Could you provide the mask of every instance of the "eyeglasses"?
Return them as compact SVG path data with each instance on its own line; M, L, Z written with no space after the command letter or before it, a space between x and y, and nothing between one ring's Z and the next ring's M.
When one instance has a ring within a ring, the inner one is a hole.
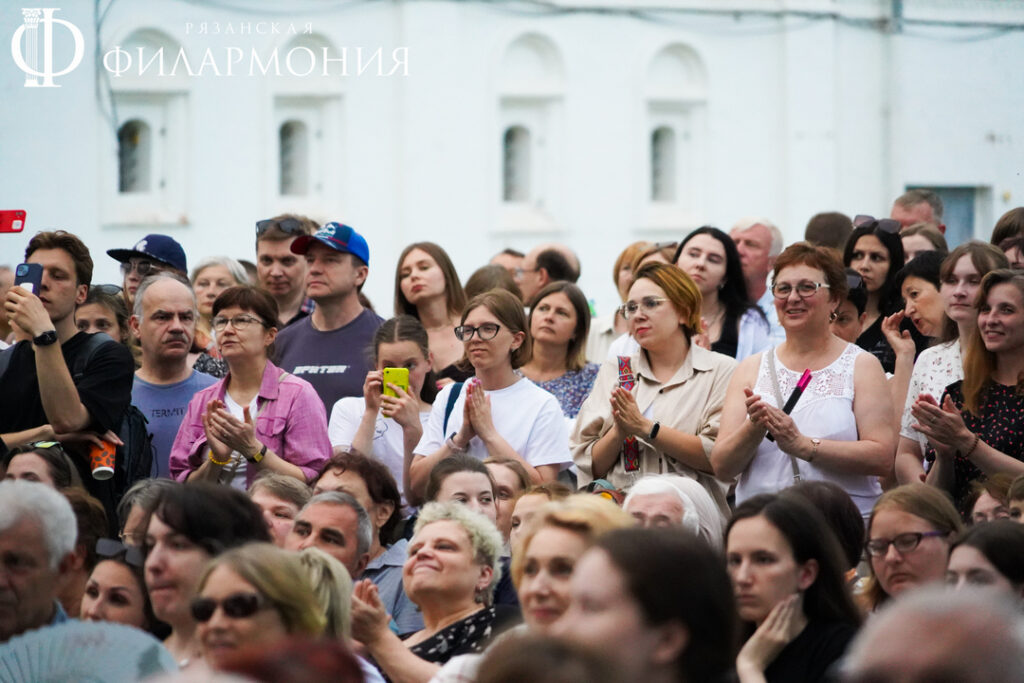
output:
M136 568L143 568L144 564L144 559L141 551L136 547L127 545L117 540L106 538L101 538L97 540L95 551L98 555L104 558L123 558L124 562Z
M882 538L869 540L866 544L866 548L869 554L874 557L881 557L886 555L890 544L901 554L907 554L915 550L923 538L932 537L945 537L950 532L942 531L932 531L930 532L911 532L900 534L892 539L886 539Z
M522 267L518 267L514 269L513 275L514 279L518 280L522 278L525 273L530 272L537 272L538 269L527 269Z
M856 228L868 226L872 226L876 231L893 234L899 234L903 225L898 221L893 219L877 219L869 215L857 215L853 220L853 224Z
M132 260L121 264L121 271L123 275L127 275L134 270L142 277L159 272L165 269L165 266L154 261L142 259L136 260Z
M476 326L463 325L459 326L454 329L455 334L458 339L464 342L471 340L475 334L480 341L486 341L494 339L501 327L498 323L483 323L482 325Z
M802 281L794 285L787 283L773 283L771 290L775 298L781 300L787 299L795 289L798 296L802 299L810 298L821 288L830 288L829 284L809 281Z
M219 316L212 318L211 325L214 331L219 332L223 331L229 322L235 330L243 330L257 324L266 327L266 323L260 319L250 315L239 315L229 319L225 317Z
M257 237L261 237L266 231L275 226L283 232L293 235L305 235L306 231L302 222L296 219L290 218L286 218L281 220L267 219L256 222L256 233Z
M669 299L662 297L648 296L642 298L640 302L628 301L619 307L618 311L623 318L627 320L636 315L636 313L642 309L643 313L649 314Z
M220 601L210 598L198 597L192 600L190 607L193 618L198 622L205 623L211 619L219 605L227 617L234 619L249 618L265 606L262 598L256 593L235 593Z

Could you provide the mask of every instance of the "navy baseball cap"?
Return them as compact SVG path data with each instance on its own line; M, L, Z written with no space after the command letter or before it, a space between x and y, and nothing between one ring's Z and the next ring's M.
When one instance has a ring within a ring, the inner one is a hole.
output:
M313 239L332 249L344 253L350 253L368 265L369 251L365 238L349 226L334 222L329 222L312 235L298 236L291 244L291 252L298 254L306 254Z
M113 249L106 251L109 256L122 263L127 263L132 257L152 259L184 273L187 273L187 261L185 252L179 243L169 236L158 234L150 234L141 239L131 249Z

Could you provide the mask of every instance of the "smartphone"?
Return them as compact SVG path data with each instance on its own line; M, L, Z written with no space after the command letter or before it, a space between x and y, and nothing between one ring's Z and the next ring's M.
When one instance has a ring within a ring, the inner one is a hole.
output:
M24 229L24 225L26 213L24 210L0 210L0 233L9 233L20 232Z
M23 263L16 266L14 284L21 287L38 296L40 291L43 272L43 268L41 264L33 263Z
M396 393L388 387L389 383L397 386L407 393L409 390L409 368L399 368L387 367L383 369L383 395L397 397Z

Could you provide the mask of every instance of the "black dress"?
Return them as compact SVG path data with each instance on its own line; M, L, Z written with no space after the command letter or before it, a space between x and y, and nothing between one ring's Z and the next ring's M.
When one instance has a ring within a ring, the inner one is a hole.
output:
M765 671L765 677L768 683L814 683L820 681L830 680L829 672L834 663L843 655L856 633L856 626L843 622L828 622L810 621L800 633L779 654Z
M977 434L982 442L1010 457L1024 461L1024 396L1018 394L1016 387L990 382L983 391L980 408L980 417L964 410L963 380L948 385L943 398L948 394L960 412L966 426L972 433ZM960 510L968 495L971 482L986 479L984 473L968 459L958 453L954 458L954 481L952 494L956 505Z
M443 629L428 639L409 648L411 652L426 661L441 664L458 655L480 653L486 648L494 637L520 621L519 609L501 605L496 605L484 608Z
M855 341L858 346L875 356L880 361L885 372L891 374L895 371L896 354L889 344L881 328L885 314L878 317ZM929 344L929 338L921 334L909 319L904 319L899 330L909 332L915 344L915 359Z

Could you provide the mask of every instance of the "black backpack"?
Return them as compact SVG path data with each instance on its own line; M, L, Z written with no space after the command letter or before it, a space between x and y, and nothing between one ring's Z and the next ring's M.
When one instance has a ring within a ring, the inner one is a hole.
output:
M118 435L125 444L117 448L114 474L109 483L114 505L135 482L150 477L154 458L154 450L152 444L152 436L147 429L148 421L140 410L133 405L129 404L123 416ZM105 343L118 343L104 333L91 334L69 369L73 382L80 380L84 375L95 354ZM0 379L5 372L12 356L14 346L0 353Z

